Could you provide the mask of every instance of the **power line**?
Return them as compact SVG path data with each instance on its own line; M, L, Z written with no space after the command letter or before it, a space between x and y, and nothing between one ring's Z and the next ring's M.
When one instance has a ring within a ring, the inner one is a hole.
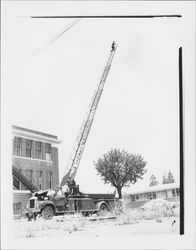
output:
M82 19L80 18L79 18L75 20L67 26L65 27L67 28L65 28L57 34L56 35L56 36L45 44L39 49L33 53L30 57L30 58L40 53L44 50L50 45L54 42L61 36L71 28L78 22Z

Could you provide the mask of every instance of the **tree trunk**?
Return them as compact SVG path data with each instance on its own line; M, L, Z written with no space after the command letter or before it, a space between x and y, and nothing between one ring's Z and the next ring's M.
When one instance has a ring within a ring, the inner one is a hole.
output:
M121 199L122 199L122 190L121 192L122 188L120 187L117 188L118 194L118 198Z

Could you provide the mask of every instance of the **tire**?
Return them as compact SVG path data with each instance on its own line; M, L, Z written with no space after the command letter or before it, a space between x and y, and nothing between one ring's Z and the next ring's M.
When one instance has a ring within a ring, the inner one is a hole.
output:
M102 205L101 203L98 213L98 215L102 216L106 214L108 211L108 206L107 205L103 203Z
M45 206L42 211L42 217L45 219L52 219L54 215L54 208L53 210L52 206Z
M82 216L86 217L90 214L88 212L82 212Z

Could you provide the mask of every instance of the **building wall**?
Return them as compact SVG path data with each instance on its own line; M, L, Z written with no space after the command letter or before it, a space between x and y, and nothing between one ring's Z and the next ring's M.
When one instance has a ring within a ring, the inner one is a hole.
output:
M43 189L41 190L52 188L55 188L59 183L59 177L58 162L52 161L41 161L34 159L29 159L13 157L15 166L19 169L21 169L21 173L25 175L28 179L32 181L32 183L39 189ZM49 177L50 179L50 174L52 174L52 180L51 187L50 186L50 182ZM26 188L22 185L21 188L23 190ZM39 176L42 171L42 177Z
M60 142L56 136L51 135L40 132L14 126L13 127L15 130L13 140L12 139L13 147L12 164L28 179L40 190L48 189L52 189L56 187L59 183L58 153L58 148L55 146ZM20 181L16 180L15 187L13 184L13 210L14 218L19 218L24 215L28 201L32 194ZM21 131L26 133L25 136L21 135Z
M32 142L32 146L31 157L27 157L26 152L26 147L27 139L21 138L21 149L19 155L13 155L13 162L14 166L21 170L21 173L25 175L38 189L45 189L52 188L56 187L59 183L59 179L58 158L58 149L55 147L50 147L51 153L49 158L47 154L46 153L46 143L41 142L41 157L39 157L43 159L38 159L36 153L36 141L31 140ZM16 151L13 146L13 153L16 154ZM21 189L25 189L25 187L21 185ZM48 160L45 159L48 158ZM13 144L14 146L14 141ZM50 180L51 177L51 182Z
M124 197L125 203L127 208L137 208L143 206L144 204L152 199L155 199L160 198L165 199L169 201L175 201L175 202L179 201L179 187L178 189L171 189L158 191L154 192L142 193L131 195ZM175 190L178 190L178 194L177 195L177 191Z
M32 195L30 191L26 191L16 190L18 191L14 191L13 196L13 214L15 219L20 218L24 216L25 216L24 212L26 209L26 205L27 207L28 201L29 199Z

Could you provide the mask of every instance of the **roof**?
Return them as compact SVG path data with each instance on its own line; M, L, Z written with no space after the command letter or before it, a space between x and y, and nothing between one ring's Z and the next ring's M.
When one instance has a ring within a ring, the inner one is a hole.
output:
M51 143L61 143L62 141L58 139L59 138L55 135L50 134L34 130L21 127L13 125L12 128L12 133L15 135L25 138L37 140L46 142Z
M32 133L48 137L55 139L57 139L57 136L45 133L38 131L25 128L14 125L13 124L12 129L23 131L30 133Z
M148 186L144 188L137 188L137 189L135 188L131 190L131 191L127 193L127 195L131 195L144 193L153 192L161 191L171 189L179 188L179 184L177 183L172 183L168 184L165 184L153 186Z

